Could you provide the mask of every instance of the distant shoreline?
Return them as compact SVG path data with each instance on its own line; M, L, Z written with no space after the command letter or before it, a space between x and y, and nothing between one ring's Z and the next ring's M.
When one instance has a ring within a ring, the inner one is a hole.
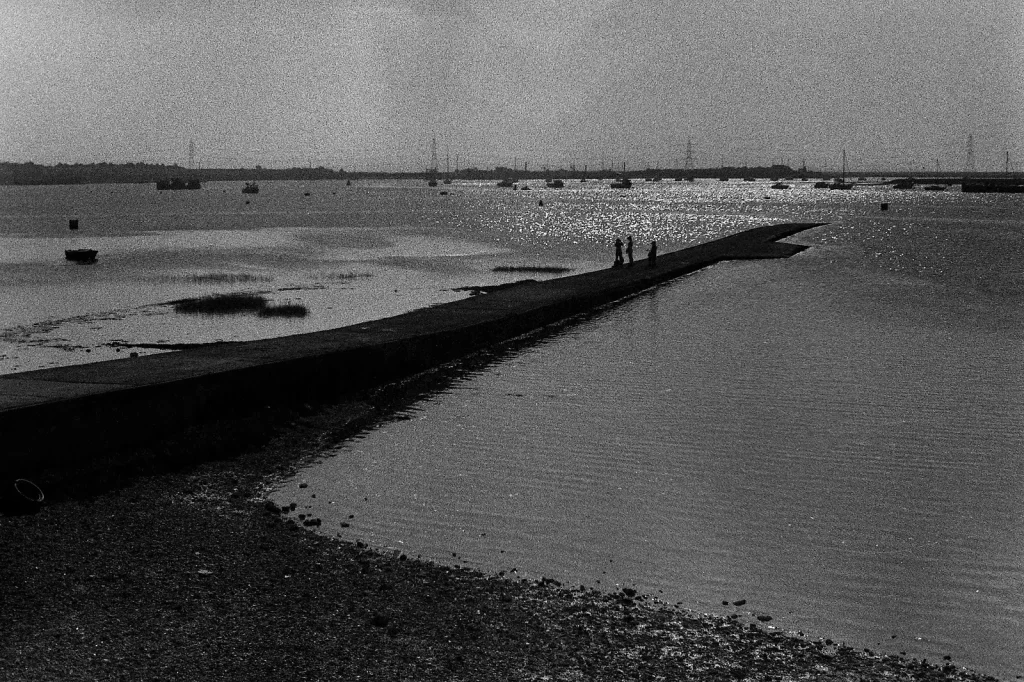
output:
M265 168L258 165L253 168L188 169L178 165L135 163L106 163L41 165L30 162L0 162L0 186L72 185L91 184L147 184L170 179L194 180L199 182L244 181L307 181L418 180L426 182L429 178L470 181L542 181L555 178L564 179L600 181L623 176L655 182L682 182L689 178L698 179L825 179L835 177L835 172L793 169L786 165L705 168L692 170L651 168L620 171L609 169L594 170L562 169L523 170L498 166L492 169L468 168L447 173L422 171L413 172L353 171L322 167ZM848 177L911 178L957 184L962 180L956 173L876 171L848 173ZM1004 172L977 172L969 175L973 180L988 180L1008 177ZM1024 177L1018 173L1010 176L1019 180Z
M114 164L109 163L40 165L32 163L8 163L0 163L0 185L65 185L118 183L133 184L146 184L169 179L197 180L201 182L224 181L297 180L339 180L347 178L344 171L319 167L276 169L258 167L251 169L242 168L226 169L189 169L174 165L136 163Z
M597 170L559 169L528 170L498 166L492 169L467 168L446 173L437 171L396 172L370 171L354 172L323 167L264 168L258 165L253 168L221 168L191 169L176 165L140 163L105 163L43 165L30 162L0 162L0 185L55 185L125 183L145 184L175 178L208 182L222 181L319 180L371 180L390 179L425 180L430 177L476 181L511 179L515 181L555 178L600 180L624 175L623 171L612 169ZM654 168L630 169L625 175L668 181L687 178L748 177L776 178L793 177L831 177L828 173L795 170L784 165L757 167L727 167L686 170Z

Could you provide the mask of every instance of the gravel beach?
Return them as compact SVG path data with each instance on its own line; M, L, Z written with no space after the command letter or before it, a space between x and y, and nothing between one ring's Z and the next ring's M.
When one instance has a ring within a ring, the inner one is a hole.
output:
M415 397L416 384L380 391L362 401L294 409L279 408L118 455L88 470L37 473L49 498L38 514L0 517L0 680L674 680L678 679L959 680L995 679L956 667L952 662L905 659L772 630L748 615L725 618L691 612L630 591L607 593L547 580L531 581L435 564L307 532L301 525L318 523L265 501L268 483L288 473L327 444L349 436Z

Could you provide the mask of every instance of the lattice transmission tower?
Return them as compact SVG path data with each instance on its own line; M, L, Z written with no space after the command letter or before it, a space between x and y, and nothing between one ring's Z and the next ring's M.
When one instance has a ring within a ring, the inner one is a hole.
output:
M431 160L429 169L429 172L434 174L438 173L439 166L439 162L437 152L437 147L436 136L432 138L431 151Z

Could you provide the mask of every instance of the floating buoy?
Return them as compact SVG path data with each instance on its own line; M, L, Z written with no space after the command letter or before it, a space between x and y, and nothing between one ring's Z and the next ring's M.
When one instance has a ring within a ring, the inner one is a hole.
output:
M884 202L880 204L880 209L883 211L887 211L889 208L889 204L886 202Z

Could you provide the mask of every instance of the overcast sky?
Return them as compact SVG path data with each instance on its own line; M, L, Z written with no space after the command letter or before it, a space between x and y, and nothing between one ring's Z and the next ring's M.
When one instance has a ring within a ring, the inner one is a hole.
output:
M964 169L969 133L979 169L1002 169L1006 150L1017 168L1024 167L1024 7L1022 0L581 0L502 2L491 0L394 0L352 1L0 0L0 160L40 162L145 161L187 163L189 139L195 139L197 161L207 167L318 165L355 170L417 170L429 164L431 137L437 138L440 165L491 167L529 161L530 166L678 166L692 138L697 166L786 163L835 168L845 148L851 166Z

